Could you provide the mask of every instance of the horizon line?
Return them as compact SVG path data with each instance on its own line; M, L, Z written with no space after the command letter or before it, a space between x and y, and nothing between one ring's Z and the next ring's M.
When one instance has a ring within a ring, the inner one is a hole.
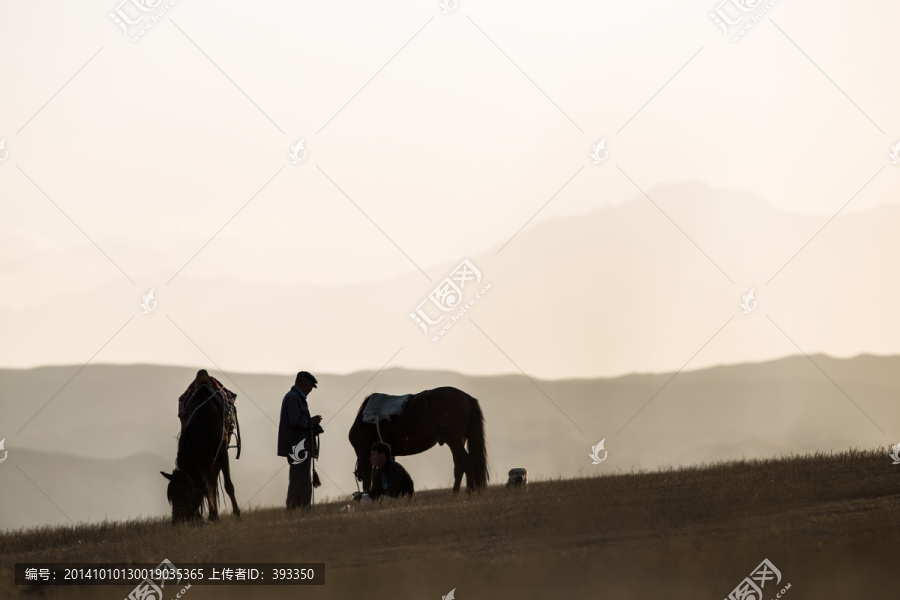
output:
M760 365L798 358L821 357L833 360L848 361L864 358L900 358L900 354L879 354L868 352L863 352L847 357L834 356L826 353L819 352L807 355L800 353L787 354L776 358L732 363L722 363L693 369L657 371L630 371L616 375L600 376L579 376L555 378L534 377L515 371L484 374L474 374L448 369L421 369L397 366L382 369L374 368L363 368L345 372L320 371L320 376L335 377L347 377L370 374L374 372L401 371L408 371L416 373L447 373L458 376L483 379L507 377L526 377L550 383L557 382L611 380L637 376L662 376L674 373L696 373L716 369L754 365ZM141 362L122 363L106 362L99 362L86 365L74 363L47 364L22 367L0 365L0 371L29 371L43 369L104 367L127 368L143 367L167 369L180 369L193 370L200 367L184 365ZM229 376L236 375L268 376L275 377L291 377L294 372L253 371L210 369Z

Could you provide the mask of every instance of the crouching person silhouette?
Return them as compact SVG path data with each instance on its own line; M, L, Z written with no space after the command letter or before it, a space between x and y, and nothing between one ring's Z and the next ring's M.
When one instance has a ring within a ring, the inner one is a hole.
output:
M396 499L403 496L414 497L414 487L413 480L405 469L392 458L390 447L381 442L376 442L372 447L370 454L370 462L374 468L369 496L373 500L384 498Z

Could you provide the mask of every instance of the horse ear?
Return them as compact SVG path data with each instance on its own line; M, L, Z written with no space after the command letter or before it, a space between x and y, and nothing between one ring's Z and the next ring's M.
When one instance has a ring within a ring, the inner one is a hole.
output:
M164 476L167 479L171 481L172 479L172 475L164 472L160 470L160 474Z

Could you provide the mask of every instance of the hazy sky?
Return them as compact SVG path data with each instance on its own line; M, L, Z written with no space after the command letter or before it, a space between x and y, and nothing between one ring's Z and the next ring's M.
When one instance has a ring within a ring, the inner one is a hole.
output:
M135 300L153 286L162 298L182 280L212 278L249 284L351 286L417 276L424 294L466 256L495 251L523 228L633 200L660 185L693 182L752 193L779 210L815 214L822 225L847 203L845 214L896 202L900 172L887 155L900 138L900 85L891 72L900 5L884 0L864 3L779 1L737 44L728 40L710 18L717 1L610 3L466 2L443 15L438 2L324 4L180 0L135 43L109 18L119 5L114 0L85 3L4 2L0 8L0 133L9 155L0 164L0 311L5 312L4 343L13 346L29 341L29 327L59 317L51 311L94 294L99 304L112 293L129 298L127 310L139 315ZM47 357L50 362L84 363L122 323L91 321L78 326L97 327L83 349ZM332 361L333 371L380 366L398 344L386 343L382 356ZM149 362L192 362L155 339L142 357ZM582 264L555 264L551 254L543 268L585 270L602 258L584 255ZM610 156L600 165L591 164L590 148L604 138ZM194 311L213 314L223 302L195 296ZM302 138L308 157L294 165L287 153ZM344 318L338 308L308 317L324 323ZM676 235L685 221L704 222L704 215L689 215L668 225ZM799 248L814 231L802 230L786 248ZM31 356L3 362L17 367L42 362ZM119 8L132 19L142 14L130 1ZM396 308L401 322L419 298ZM649 368L638 354L624 370ZM230 368L259 368L234 358ZM31 320L10 325L25 308ZM446 357L446 368L469 368ZM117 361L113 348L99 360ZM884 256L898 256L897 241ZM511 370L503 360L492 371ZM733 295L743 281L725 287Z

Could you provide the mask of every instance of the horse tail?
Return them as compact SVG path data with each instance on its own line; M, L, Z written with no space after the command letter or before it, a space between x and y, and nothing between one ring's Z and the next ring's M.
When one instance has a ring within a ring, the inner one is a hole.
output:
M476 490L486 488L489 477L489 472L484 425L484 417L477 400L469 395L469 404L470 414L467 432L467 448L472 469L473 486Z

